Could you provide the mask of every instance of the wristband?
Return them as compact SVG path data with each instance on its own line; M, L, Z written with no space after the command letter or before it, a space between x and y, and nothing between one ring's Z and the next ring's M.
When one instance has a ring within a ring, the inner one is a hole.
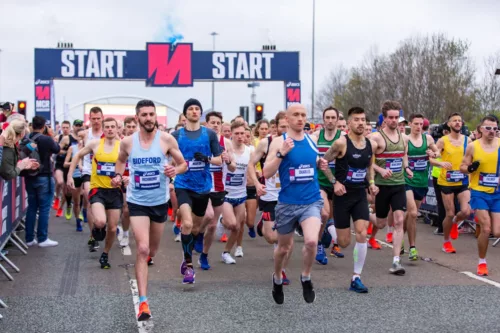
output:
M374 180L369 180L369 184L371 185L376 183L375 182Z

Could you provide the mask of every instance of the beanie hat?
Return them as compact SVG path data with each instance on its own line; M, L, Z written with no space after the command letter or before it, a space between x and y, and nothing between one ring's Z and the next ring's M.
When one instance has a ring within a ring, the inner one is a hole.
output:
M190 106L195 105L199 107L202 113L203 111L203 109L200 102L197 99L191 98L185 102L183 109L183 114L186 115L187 110Z

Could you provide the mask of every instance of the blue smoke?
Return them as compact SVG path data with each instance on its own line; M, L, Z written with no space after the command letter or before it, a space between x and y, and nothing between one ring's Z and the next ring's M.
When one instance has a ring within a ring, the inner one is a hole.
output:
M167 16L164 20L159 32L158 32L156 40L158 41L172 43L170 44L175 44L184 40L184 36L180 33L179 32L175 25L174 26L173 19L169 16Z

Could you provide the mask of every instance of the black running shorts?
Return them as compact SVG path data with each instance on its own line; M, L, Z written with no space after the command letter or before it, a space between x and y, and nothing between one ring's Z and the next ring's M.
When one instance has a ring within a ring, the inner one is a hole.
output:
M358 189L348 189L346 194L340 196L334 195L333 198L334 208L335 206L334 215L334 224L337 229L345 229L350 227L351 216L353 222L360 220L369 221L369 209L366 191L363 187Z
M377 185L379 189L379 192L375 198L375 203L376 217L383 219L387 217L391 208L393 212L399 210L406 211L406 190L405 183L401 185Z
M127 201L127 203L129 210L130 217L135 217L142 216L149 217L150 222L163 223L167 221L168 215L168 205L167 203L154 206L148 206L138 205Z
M246 187L247 191L247 200L255 200L257 199L257 195L256 188L255 186L248 186Z
M115 209L121 209L123 205L123 196L121 191L117 188L108 189L106 188L95 188L90 190L89 195L89 200L90 204L99 203L103 204L106 210Z
M191 208L193 214L199 217L203 217L205 215L208 204L209 197L209 193L201 194L195 192L187 189L179 188L175 188L176 198L177 196L178 206L180 207L184 204L188 204Z
M209 195L210 200L212 205L212 207L218 207L223 205L225 197L227 192L223 191L224 192L211 192Z
M265 221L274 222L275 220L275 208L277 204L277 201L264 201L260 199L259 200L259 208L263 213L262 217L264 222Z

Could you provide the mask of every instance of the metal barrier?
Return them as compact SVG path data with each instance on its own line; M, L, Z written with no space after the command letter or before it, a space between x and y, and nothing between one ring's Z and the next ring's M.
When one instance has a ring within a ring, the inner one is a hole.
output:
M4 255L1 251L8 242L12 244L22 253L26 256L28 247L17 235L14 231L22 224L24 228L23 222L26 214L27 206L27 195L25 189L24 179L21 177L16 177L18 178L6 182L0 178L0 191L1 195L0 200L0 204L1 208L0 213L0 257L3 261L0 264L0 269L10 281L15 280L9 271L1 264L5 262L16 272L20 272L19 268L8 258ZM5 303L0 298L0 307L7 307Z

